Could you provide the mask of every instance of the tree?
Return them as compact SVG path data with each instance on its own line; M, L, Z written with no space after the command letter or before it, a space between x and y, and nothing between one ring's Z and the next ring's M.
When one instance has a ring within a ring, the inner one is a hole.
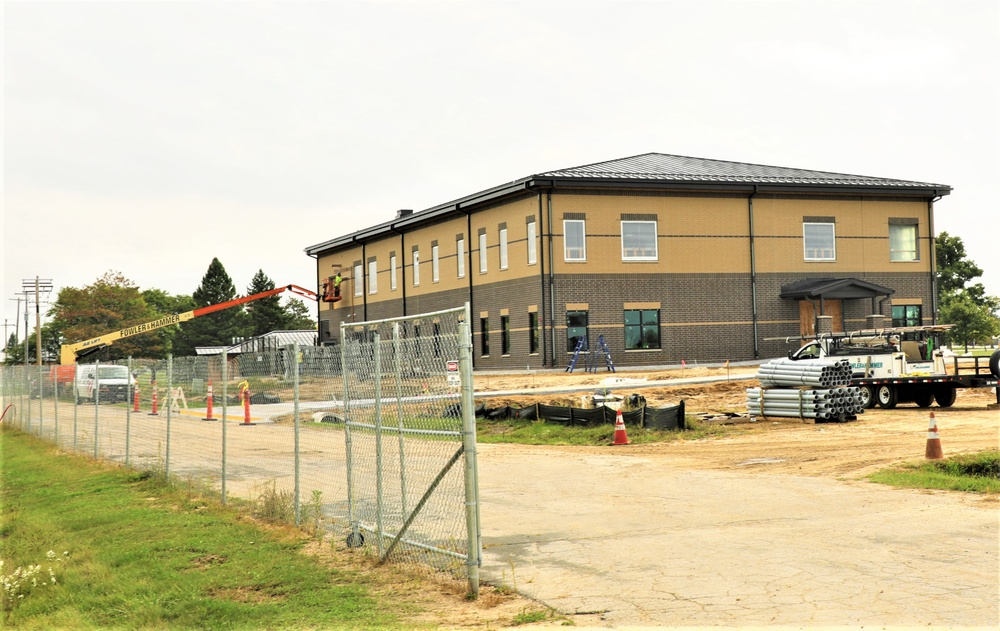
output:
M248 336L258 336L272 331L286 329L290 318L288 314L280 302L281 296L275 295L265 298L256 300L247 304L248 319L249 323ZM258 270L247 289L247 296L275 289L275 284L262 270Z
M78 342L110 333L122 328L150 321L158 315L146 302L136 285L117 271L109 270L91 285L81 288L66 287L61 290L55 303L49 314L53 319L43 327L43 341L48 330L50 341L46 346ZM161 357L164 351L162 339L153 332L120 339L101 352L100 359L122 359L130 356L145 357Z
M174 353L180 355L195 355L195 347L232 345L236 340L245 336L247 331L246 314L242 306L236 306L200 316L182 324L179 332L174 340ZM235 299L237 295L235 285L218 258L213 258L199 286L192 295L195 308L213 305Z
M942 304L940 313L942 322L955 325L948 332L947 337L953 343L964 344L966 353L969 346L977 341L990 339L1000 334L1000 320L994 314L989 306L978 304L971 295L960 292L949 296Z
M290 330L314 330L318 327L312 313L303 301L292 297L288 302L286 308L288 315L288 321L285 327Z
M143 298L157 315L153 317L178 314L193 310L195 306L193 298L188 295L172 295L162 290L156 289L149 289L142 292ZM156 330L164 349L163 358L168 353L172 353L174 348L176 339L179 334L179 328L175 326L168 326Z
M966 258L966 253L963 241L960 237L953 237L946 232L941 232L937 237L935 246L938 282L938 288L942 294L949 294L965 289L967 283L973 279L981 276L984 272L974 262Z

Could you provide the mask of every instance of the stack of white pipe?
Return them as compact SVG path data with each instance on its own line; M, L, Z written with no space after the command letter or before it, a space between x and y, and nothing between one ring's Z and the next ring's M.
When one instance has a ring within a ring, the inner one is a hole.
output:
M852 374L850 363L847 359L807 359L803 360L777 359L761 365L758 370L757 377L765 388L770 387L796 387L805 386L817 388L832 388L850 385Z
M840 419L850 416L856 416L864 412L860 389L856 387L838 387L834 388L812 390L806 389L782 389L746 388L748 413L752 416L790 417L826 420L831 419Z

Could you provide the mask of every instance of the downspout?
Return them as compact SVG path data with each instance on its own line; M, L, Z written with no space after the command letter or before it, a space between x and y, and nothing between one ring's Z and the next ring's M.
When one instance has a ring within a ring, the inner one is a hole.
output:
M406 259L405 250L405 233L397 229L394 223L390 225L391 230L399 235L400 239L400 254L398 258L401 272L400 285L402 293L402 316L407 316L407 299L406 292L405 269L405 263Z
M307 253L307 256L313 257L316 262L316 269L315 278L316 284L315 288L317 296L321 297L316 302L317 316L316 320L317 326L317 345L319 346L323 345L323 341L321 338L320 324L321 320L321 309L323 302L323 293L319 277L320 270L319 267L319 255L314 256Z
M938 295L937 276L936 253L936 240L933 216L933 206L935 202L941 199L941 195L937 195L928 201L928 220L930 243L930 265L931 277L930 281L931 297L931 324L936 324L938 319Z
M749 248L750 258L751 292L752 323L753 333L753 356L756 360L760 357L759 338L759 320L757 294L757 281L755 247L754 218L754 211L753 200L758 191L755 184L754 189L748 199L749 233Z
M541 313L539 315L540 319L538 323L542 330L541 338L542 350L541 348L542 364L543 369L546 365L547 355L547 342L544 333L544 325L547 313L545 301L545 247L539 247L540 269L540 286L539 284ZM540 238L545 234L544 230L545 224L543 220L544 211L542 191L538 192L538 206L539 228L538 235Z
M550 303L549 322L550 348L551 352L550 363L550 367L556 367L555 358L555 324L554 320L555 306L554 252L553 251L553 215L552 192L551 187L547 192L547 212L549 231L548 238L549 260L549 297Z
M363 313L363 321L368 321L367 304L367 295L365 279L366 279L368 271L368 265L366 257L366 244L362 242L362 259L361 257L362 265L361 267L362 271L362 289Z

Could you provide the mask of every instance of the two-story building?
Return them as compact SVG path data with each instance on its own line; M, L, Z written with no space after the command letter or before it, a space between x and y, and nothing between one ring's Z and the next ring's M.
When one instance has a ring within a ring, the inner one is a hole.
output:
M809 335L817 329L852 330L880 320L903 326L933 322L935 312L933 203L952 189L946 185L651 153L532 175L417 212L399 211L388 221L308 247L305 252L316 259L318 284L324 287L338 270L343 276L340 301L319 303L320 343L337 343L340 323L413 315L471 303L475 367L516 369L567 366L581 339L594 351L602 337L617 366L650 366L697 361L743 360L784 354L787 345L766 338Z

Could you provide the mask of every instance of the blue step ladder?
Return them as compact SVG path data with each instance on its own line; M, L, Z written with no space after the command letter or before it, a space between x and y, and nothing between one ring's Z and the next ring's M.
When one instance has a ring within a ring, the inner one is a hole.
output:
M579 358L581 352L587 350L586 336L581 336L579 339L575 348L573 356L569 364L566 369L566 372L572 373Z
M589 354L586 369L587 372L598 372L601 359L609 371L616 372L611 356L611 353L602 334L598 339L598 352Z

